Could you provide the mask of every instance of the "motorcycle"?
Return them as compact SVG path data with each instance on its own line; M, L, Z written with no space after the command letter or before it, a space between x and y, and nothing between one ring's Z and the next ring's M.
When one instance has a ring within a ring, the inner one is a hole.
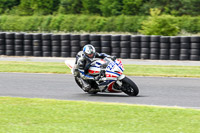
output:
M92 61L90 66L88 70L88 75L95 76L99 76L99 80L98 81L90 80L89 83L91 86L91 90L86 92L90 94L95 94L99 92L114 93L119 93L123 92L128 95L131 96L137 96L139 92L139 90L136 84L130 79L123 74L124 70L125 70L121 61L122 60L117 59L113 61L113 60L108 57L107 57L103 59L97 59ZM74 75L75 69L74 71L75 65L75 61L70 60L66 60L65 63L71 70L71 73ZM75 80L79 87L84 91L85 91L82 87L80 76L73 76L75 77Z

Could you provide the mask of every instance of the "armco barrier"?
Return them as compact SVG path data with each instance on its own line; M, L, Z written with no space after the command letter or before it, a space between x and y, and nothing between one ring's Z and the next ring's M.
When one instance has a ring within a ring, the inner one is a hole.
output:
M134 35L108 35L86 34L82 35L66 34L53 34L47 33L43 34L35 33L34 34L26 33L0 32L0 55L15 56L26 56L49 57L75 57L78 51L79 51L87 44L91 44L95 47L97 52L101 52L113 55L119 58L140 59L165 60L200 60L200 36L156 36Z

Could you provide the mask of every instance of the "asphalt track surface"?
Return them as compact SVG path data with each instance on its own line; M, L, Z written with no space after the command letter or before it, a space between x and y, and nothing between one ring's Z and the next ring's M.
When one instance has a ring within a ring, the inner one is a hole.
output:
M51 99L74 100L106 102L122 103L135 104L149 105L168 106L174 106L179 107L200 109L200 78L181 78L159 77L136 77L130 76L131 79L138 85L140 92L137 97L130 97L123 93L113 93L115 94L107 93L99 93L95 95L91 95L84 92L77 86L72 75L66 74L39 74L17 73L0 73L0 96L24 97L31 98L44 98Z

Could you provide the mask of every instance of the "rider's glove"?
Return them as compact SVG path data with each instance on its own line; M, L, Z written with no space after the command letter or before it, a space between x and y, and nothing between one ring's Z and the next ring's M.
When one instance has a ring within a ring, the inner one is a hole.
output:
M114 62L116 60L116 56L111 56L111 58Z

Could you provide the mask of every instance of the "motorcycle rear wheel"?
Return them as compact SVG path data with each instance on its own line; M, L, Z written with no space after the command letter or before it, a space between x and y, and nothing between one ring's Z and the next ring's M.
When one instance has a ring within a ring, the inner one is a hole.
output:
M122 78L122 84L123 90L122 91L128 95L131 96L137 96L139 92L139 90L136 84L131 80L127 77L126 76L123 80Z

